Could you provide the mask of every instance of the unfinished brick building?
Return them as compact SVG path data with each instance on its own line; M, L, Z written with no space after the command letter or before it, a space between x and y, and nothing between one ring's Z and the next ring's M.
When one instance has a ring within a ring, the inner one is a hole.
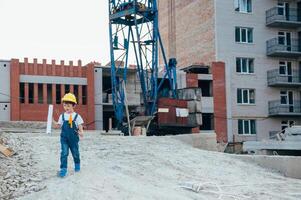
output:
M67 66L62 60L58 65L53 59L49 65L44 58L42 63L38 63L36 58L33 63L29 63L26 57L22 63L17 59L12 59L10 62L10 84L11 92L10 97L11 107L10 111L11 115L11 120L16 121L22 120L27 121L43 121L47 118L48 104L54 104L54 116L57 116L64 111L61 102L61 98L65 93L72 92L78 97L78 104L76 108L83 118L88 129L95 129L94 86L94 64L89 64L83 67L80 60L75 66L71 60Z

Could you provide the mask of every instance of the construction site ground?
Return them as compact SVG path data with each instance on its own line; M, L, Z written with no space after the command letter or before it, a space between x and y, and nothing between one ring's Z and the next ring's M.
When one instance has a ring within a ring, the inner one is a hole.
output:
M2 132L0 136L4 144L12 148L17 153L8 159L0 154L0 199L13 199L32 200L37 199L41 200L66 199L74 200L79 199L135 199L139 200L148 199L168 199L172 200L199 199L265 199L282 200L301 199L301 180L286 177L279 173L242 160L233 155L197 149L171 137L133 137L101 136L95 133L86 134L80 143L80 148L82 167L80 173L74 173L71 155L69 157L68 175L64 178L57 177L57 172L59 168L59 161L60 149L59 134L47 135L43 133L8 133ZM184 189L182 186L191 187L195 190Z

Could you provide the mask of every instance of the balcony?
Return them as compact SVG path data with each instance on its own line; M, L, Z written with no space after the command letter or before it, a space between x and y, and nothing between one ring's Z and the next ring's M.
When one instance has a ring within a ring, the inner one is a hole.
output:
M267 44L267 54L268 56L277 57L283 57L294 58L298 58L301 54L300 48L299 41L298 39L292 39L290 40L290 44L284 44L280 43L278 38L275 38L271 39L266 42Z
M301 71L297 70L293 70L292 73L292 75L285 75L279 74L279 69L274 69L276 70L271 70L267 72L267 76L268 86L273 87L300 87L301 85Z
M270 27L289 28L296 28L301 27L301 17L299 16L298 15L298 9L294 8L289 8L291 9L286 10L286 14L284 14L284 11L278 10L282 8L279 8L275 7L266 11L266 26Z
M280 100L275 100L277 101L270 101L269 104L269 116L279 116L294 117L301 116L301 101L294 101L294 104L290 105L286 104L281 104Z

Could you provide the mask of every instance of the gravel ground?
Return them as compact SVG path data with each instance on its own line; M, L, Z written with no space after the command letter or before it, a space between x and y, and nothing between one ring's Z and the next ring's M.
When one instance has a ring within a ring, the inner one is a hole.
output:
M11 147L18 153L8 159L0 155L0 199L42 200L51 199L73 199L135 199L139 200L148 199L238 199L265 199L282 200L301 199L301 180L288 178L277 173L237 159L234 155L205 151L193 148L168 137L104 137L94 134L87 134L81 142L80 148L82 163L82 170L78 173L73 173L73 163L70 155L67 177L62 179L56 176L59 165L59 135L50 136L43 134L35 133L9 134L5 133L0 136ZM183 189L183 185L188 186L193 185L199 192Z

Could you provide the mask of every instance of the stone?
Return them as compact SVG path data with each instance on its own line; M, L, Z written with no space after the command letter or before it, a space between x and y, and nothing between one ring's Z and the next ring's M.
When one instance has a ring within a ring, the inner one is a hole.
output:
M11 174L9 173L8 172L4 178L5 179L7 179L11 177Z

